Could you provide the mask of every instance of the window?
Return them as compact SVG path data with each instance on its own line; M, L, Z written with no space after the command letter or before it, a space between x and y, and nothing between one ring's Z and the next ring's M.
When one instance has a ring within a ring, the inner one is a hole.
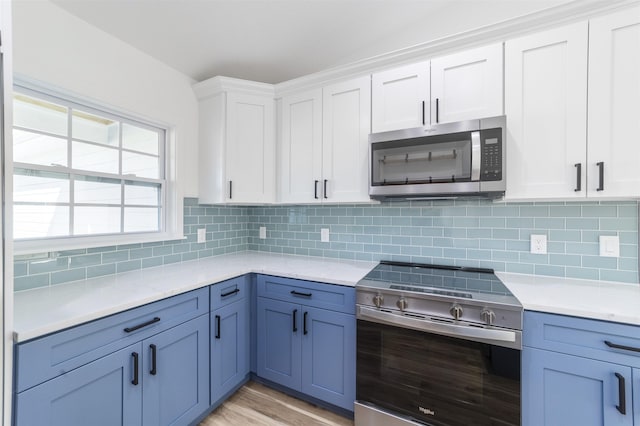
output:
M163 233L167 231L165 224L167 183L165 175L166 130L161 128L61 98L16 86L14 91L13 154L13 169L14 239L18 245L21 241L64 240L101 236L120 236Z

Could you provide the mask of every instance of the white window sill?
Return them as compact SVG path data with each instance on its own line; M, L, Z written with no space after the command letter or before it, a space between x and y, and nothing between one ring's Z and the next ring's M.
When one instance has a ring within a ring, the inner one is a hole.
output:
M14 255L38 253L55 252L78 249L111 246L116 246L163 241L173 241L187 238L182 234L172 233L145 233L143 234L132 234L101 236L71 237L56 239L14 241L13 246L13 251Z

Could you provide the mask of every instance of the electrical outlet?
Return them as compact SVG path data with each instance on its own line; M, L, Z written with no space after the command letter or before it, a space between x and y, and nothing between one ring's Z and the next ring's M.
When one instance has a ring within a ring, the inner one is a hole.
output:
M535 235L533 234L529 237L531 238L530 243L530 252L536 254L547 254L547 235Z
M330 240L329 235L329 228L321 228L321 242L329 242Z
M600 256L607 257L619 257L620 253L619 252L619 236L599 236L599 242Z
M259 239L266 239L266 227L262 226L260 227L259 228Z
M205 243L206 241L206 228L201 228L197 229L197 243Z

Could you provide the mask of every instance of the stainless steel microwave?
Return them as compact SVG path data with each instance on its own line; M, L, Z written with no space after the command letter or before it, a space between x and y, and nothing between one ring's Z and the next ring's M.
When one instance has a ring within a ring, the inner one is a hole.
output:
M450 123L439 124L433 126L370 134L370 196L375 199L396 198L407 198L412 199L442 197L464 197L473 196L491 198L498 198L504 195L506 185L505 166L506 116L494 117Z

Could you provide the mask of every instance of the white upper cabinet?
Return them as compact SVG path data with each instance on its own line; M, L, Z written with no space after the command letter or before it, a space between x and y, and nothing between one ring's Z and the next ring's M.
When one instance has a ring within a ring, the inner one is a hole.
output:
M430 74L429 61L408 65L373 74L371 82L372 94L372 133L418 127L429 124Z
M278 201L285 203L319 203L322 197L322 89L317 89L301 93L282 97L281 108L281 131L278 150Z
M281 103L281 127L278 151L278 201L284 203L302 203L306 204L348 202L352 203L371 202L368 192L368 137L370 126L371 94L369 77L365 76L316 89L283 97Z
M588 197L640 197L640 6L635 8L590 20L589 50L588 115L588 148L587 155Z
M194 90L199 99L199 202L205 204L258 204L273 203L275 198L275 122L273 86L265 84L221 77L216 77L194 85Z
M368 192L368 136L370 131L371 89L369 75L323 87L323 123L322 196L324 202L371 202Z
M501 43L465 51L431 60L431 123L443 123L503 115L503 47Z
M586 174L587 56L588 26L586 21L508 41L505 45L505 108L507 120L507 186L505 198L512 199L561 198L584 197L586 192L585 172Z

